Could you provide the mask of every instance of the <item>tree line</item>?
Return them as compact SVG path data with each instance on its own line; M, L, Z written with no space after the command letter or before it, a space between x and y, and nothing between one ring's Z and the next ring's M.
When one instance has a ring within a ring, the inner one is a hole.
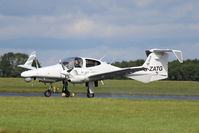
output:
M169 75L168 80L172 80L185 81L199 81L199 60L197 59L192 60L188 59L189 60L185 60L182 64L175 60L175 61L168 62L170 63L168 65L169 67L168 71ZM139 66L140 66L146 61L142 60L136 60L134 61L127 61L117 62L113 63L113 65L124 68L124 67Z
M24 70L23 68L19 68L18 65L24 64L27 60L29 56L27 54L21 53L16 53L10 52L5 54L1 56L0 57L0 77L20 77L20 75ZM36 62L34 60L33 65L34 66L36 66ZM41 66L39 62L37 60L38 66Z
M199 81L199 60L197 59L193 59L195 60L185 60L183 64L181 64L177 61L175 61L169 62L169 75L168 80L190 81ZM24 64L28 58L28 55L23 53L14 53L10 52L0 56L0 77L20 77L21 72L25 71L24 70L24 69L17 67L17 65ZM123 68L126 67L141 66L144 62L144 60L136 60L134 61L124 61L112 63L112 65ZM36 66L36 64L37 63L33 62L33 66ZM39 62L37 61L39 65L40 66L41 66Z

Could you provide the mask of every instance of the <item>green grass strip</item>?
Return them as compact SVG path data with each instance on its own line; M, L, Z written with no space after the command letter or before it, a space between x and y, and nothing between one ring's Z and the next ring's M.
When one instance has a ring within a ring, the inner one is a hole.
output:
M195 133L199 132L199 102L190 100L142 100L122 99L96 98L92 99L82 98L57 98L23 97L0 97L0 132L15 133L63 133L135 133Z

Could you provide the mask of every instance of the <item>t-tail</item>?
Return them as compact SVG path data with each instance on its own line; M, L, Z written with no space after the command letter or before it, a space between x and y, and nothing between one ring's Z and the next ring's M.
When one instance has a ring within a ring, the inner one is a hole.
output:
M28 59L25 63L26 64L20 65L17 66L22 68L32 70L37 68L32 66L34 60L35 60L37 64L36 57L36 51L35 51L33 52L32 52ZM38 65L37 66L38 68Z
M180 63L184 63L183 62L182 52L178 50L160 49L152 49L150 50L146 50L147 58L144 64L143 65L144 68L146 68L145 70L136 72L131 74L127 75L128 78L134 79L138 81L146 83L150 82L164 79L168 78L168 59L169 57L168 52L172 52L176 57Z

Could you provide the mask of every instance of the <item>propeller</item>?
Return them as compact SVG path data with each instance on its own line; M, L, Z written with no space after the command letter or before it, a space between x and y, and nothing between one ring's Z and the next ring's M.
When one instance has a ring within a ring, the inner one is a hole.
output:
M65 66L63 64L61 60L59 61L61 66L62 66L63 70L65 70Z
M102 85L105 85L102 79L101 81L100 81Z
M33 80L32 85L33 88L35 82Z
M65 78L69 78L69 76L73 76L69 73L73 70L73 68L68 70L66 70L66 67L62 64L64 63L60 63L63 69L64 70L60 73L66 76L65 77Z
M32 78L34 79L32 83L32 86L34 86L36 78Z

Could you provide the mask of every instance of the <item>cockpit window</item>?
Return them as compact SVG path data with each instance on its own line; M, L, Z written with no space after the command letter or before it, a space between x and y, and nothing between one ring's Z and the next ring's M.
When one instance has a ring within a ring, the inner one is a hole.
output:
M88 59L86 59L86 67L90 67L97 66L101 64L99 61Z
M80 58L75 58L74 62L74 66L80 68L83 66L83 60Z
M75 68L73 67L80 68L83 66L83 60L81 58L77 57L71 57L73 58L68 58L66 59L62 62L61 63L70 70L71 69Z

